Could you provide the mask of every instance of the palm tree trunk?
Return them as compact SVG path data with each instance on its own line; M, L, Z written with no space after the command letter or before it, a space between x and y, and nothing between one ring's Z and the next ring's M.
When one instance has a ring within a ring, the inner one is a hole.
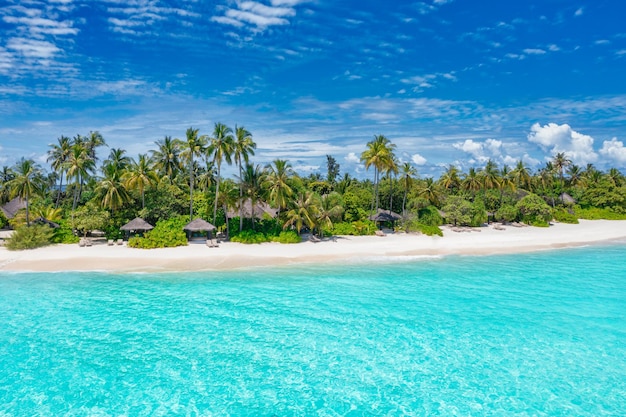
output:
M193 219L193 185L194 181L193 176L193 152L191 151L189 172L190 176L190 221L194 220Z
M216 191L214 206L213 221L215 225L216 220L216 216L218 203L219 194L220 176L220 171L221 165L220 161L218 161L217 170Z
M55 208L58 208L60 201L60 197L62 189L63 177L63 172L61 172L59 188L55 205Z
M239 217L240 221L239 228L239 232L241 232L243 227L243 192L242 173L242 169L241 162L239 159L238 163L239 167L239 180L240 178L239 185Z
M375 213L379 212L378 211L379 205L379 192L378 188L379 178L378 169L375 169Z

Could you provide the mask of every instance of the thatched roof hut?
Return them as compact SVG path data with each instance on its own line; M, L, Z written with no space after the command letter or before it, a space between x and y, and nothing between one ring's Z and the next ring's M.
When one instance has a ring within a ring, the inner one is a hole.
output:
M244 218L251 218L253 214L255 218L259 219L263 219L266 215L271 218L275 218L277 214L278 210L273 208L265 202L261 201L257 201L254 205L254 214L252 208L252 203L250 199L247 199L243 201L242 214ZM229 208L227 213L227 217L230 218L239 217L240 213L239 208Z
M129 231L145 231L152 230L154 227L141 218L137 217L126 224L121 227L120 226L120 230L131 232Z
M26 201L20 197L16 197L11 200L2 206L0 208L6 218L10 219L14 218L18 211L26 208Z
M190 232L212 231L216 229L216 227L210 223L200 218L197 218L187 224L183 229L184 230Z
M393 222L401 219L402 217L401 215L392 211L388 210L384 210L379 208L377 213L369 216L369 220L377 222L382 222L389 221Z

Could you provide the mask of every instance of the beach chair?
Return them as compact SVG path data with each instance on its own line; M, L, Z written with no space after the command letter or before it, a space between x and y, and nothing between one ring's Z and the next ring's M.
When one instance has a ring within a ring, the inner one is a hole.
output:
M92 242L91 239L87 238L85 244L85 246L90 247L92 246Z
M86 243L84 239L82 237L79 241L78 245L80 246L78 247L85 247Z
M375 235L380 237L384 237L387 235L381 230L376 230Z
M117 239L117 245L123 245L124 242L123 239Z
M108 247L109 246L113 246L114 245L114 241L113 239L109 239L107 242Z
M318 237L314 235L310 235L309 240L310 241L314 243L317 243L322 241L318 238Z

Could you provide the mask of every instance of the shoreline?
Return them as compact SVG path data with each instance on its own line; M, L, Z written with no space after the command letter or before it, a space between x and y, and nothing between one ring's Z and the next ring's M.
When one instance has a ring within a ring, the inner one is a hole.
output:
M521 253L590 245L626 239L626 221L594 220L581 220L579 225L556 223L547 228L505 226L498 229L491 225L460 232L443 226L444 237L431 237L418 234L395 233L384 236L339 236L316 243L308 241L296 244L267 243L251 245L223 241L217 248L211 248L202 243L193 243L182 247L158 249L134 249L124 246L99 244L89 247L80 247L76 245L55 245L26 251L9 251L5 248L0 248L0 271L45 272L80 271L130 272L165 272L218 271L250 268L324 263L331 262L389 258L440 257L454 255L467 255L474 256Z

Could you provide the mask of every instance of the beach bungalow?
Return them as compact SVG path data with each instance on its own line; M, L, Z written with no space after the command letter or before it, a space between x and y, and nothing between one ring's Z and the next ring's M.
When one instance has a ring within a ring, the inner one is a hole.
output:
M278 210L273 208L267 203L262 201L257 201L253 206L250 199L246 199L243 203L242 210L242 216L245 218L251 218L254 216L255 218L260 220L266 217L275 218L277 214ZM230 208L227 213L227 218L232 218L239 217L240 213L239 208Z
M0 207L0 209L3 213L6 218L10 219L14 218L18 211L26 208L26 201L20 197L16 197Z
M202 237L204 238L203 234L206 233L206 240L210 240L210 233L216 230L216 227L210 223L200 218L196 218L187 224L183 229L187 234L189 242L195 237Z
M401 215L390 210L385 210L379 208L377 213L370 215L368 219L377 223L380 228L380 223L384 223L387 222L392 223L392 228L396 221L403 219Z
M144 219L137 217L126 224L120 227L123 232L124 230L127 240L131 233L137 234L141 234L154 228L151 224L147 223Z

